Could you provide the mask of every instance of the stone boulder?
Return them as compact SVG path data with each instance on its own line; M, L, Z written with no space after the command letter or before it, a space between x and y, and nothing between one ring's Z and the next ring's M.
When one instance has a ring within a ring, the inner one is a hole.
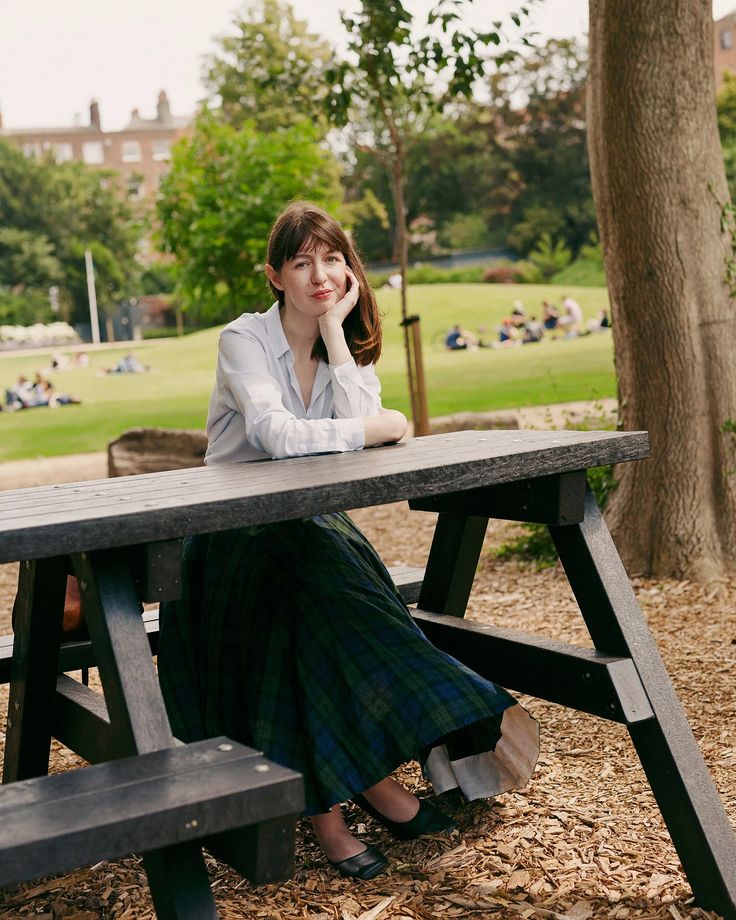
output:
M188 468L202 466L207 446L207 438L204 431L154 428L135 428L124 432L121 436L108 445L108 477L118 477L136 474Z

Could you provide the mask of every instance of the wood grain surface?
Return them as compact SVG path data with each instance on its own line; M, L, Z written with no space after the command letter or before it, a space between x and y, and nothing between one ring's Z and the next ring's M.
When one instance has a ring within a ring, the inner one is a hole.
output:
M647 432L577 431L533 431L468 431L425 437L387 447L326 456L315 456L278 461L265 461L147 474L123 478L7 491L0 497L0 563L169 539L196 533L225 530L244 525L278 521L509 482L644 458L649 449Z

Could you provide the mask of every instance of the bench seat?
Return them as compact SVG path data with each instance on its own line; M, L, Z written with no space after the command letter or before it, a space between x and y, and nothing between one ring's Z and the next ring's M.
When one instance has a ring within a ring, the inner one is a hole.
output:
M95 666L94 656L91 644L88 640L66 642L61 648L59 668L60 673L70 672ZM404 600L408 604L417 603L425 569L406 566L393 566L389 571ZM0 684L10 683L13 646L13 635L0 636ZM152 653L157 654L159 630L158 608L144 611L143 619Z
M102 860L200 840L209 835L224 835L241 827L276 829L269 852L257 855L258 864L268 864L268 878L253 881L278 881L290 878L293 860L293 840L296 817L303 809L302 776L265 759L261 753L222 737L65 772L4 785L0 799L0 886L5 886L95 863Z

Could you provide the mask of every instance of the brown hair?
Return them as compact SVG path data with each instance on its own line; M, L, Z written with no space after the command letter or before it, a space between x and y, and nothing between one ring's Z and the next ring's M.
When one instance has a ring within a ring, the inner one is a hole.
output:
M356 363L362 366L377 362L381 352L382 336L379 313L374 294L368 282L362 262L352 243L338 222L325 211L310 202L297 201L289 204L281 213L274 224L269 237L267 255L267 261L278 273L286 262L295 257L297 253L318 243L324 244L331 250L340 251L358 280L360 288L357 304L342 323L348 347ZM313 357L328 361L327 351L322 338L318 337L313 350ZM282 306L285 301L284 292L278 289L269 281L272 292Z

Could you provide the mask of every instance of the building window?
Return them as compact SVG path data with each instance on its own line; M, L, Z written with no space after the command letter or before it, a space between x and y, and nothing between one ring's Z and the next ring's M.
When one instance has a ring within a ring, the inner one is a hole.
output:
M136 141L124 141L122 147L122 162L140 162L142 157L141 150L141 145L139 141L135 140Z
M732 31L729 29L723 29L720 34L720 42L722 50L728 50L732 48L733 44L733 40Z
M144 177L137 173L133 173L126 178L126 187L128 198L132 200L140 200L145 196L144 181Z
M71 143L63 142L53 143L53 154L57 163L61 163L71 161L73 158L73 148Z
M153 161L166 161L170 159L170 144L168 140L153 140Z
M84 163L91 165L104 164L104 147L102 141L89 141L82 144L82 155Z
M23 143L23 152L26 157L35 157L40 158L42 154L42 148L40 143L35 143L32 142L28 143Z

